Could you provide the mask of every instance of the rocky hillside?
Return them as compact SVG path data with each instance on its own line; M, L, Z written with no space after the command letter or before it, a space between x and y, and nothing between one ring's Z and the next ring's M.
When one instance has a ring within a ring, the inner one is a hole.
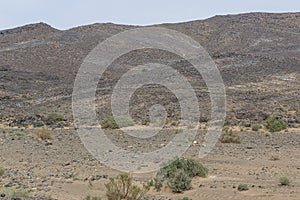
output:
M300 13L271 14L261 13L218 16L207 19L175 24L169 24L155 25L177 30L191 37L200 43L208 51L220 70L226 86L227 98L228 120L234 123L241 123L248 124L252 121L261 120L272 114L282 117L289 121L290 127L300 122ZM83 60L87 55L98 43L115 34L135 27L108 23L104 24L94 24L75 28L63 31L55 29L45 23L38 23L12 29L0 31L0 119L4 124L13 126L44 125L42 124L53 125L46 115L53 112L63 115L65 119L59 126L68 126L72 122L71 99L74 80L77 72ZM119 58L108 71L105 76L99 83L99 88L112 88L120 76L131 66L157 61L168 64L177 69L187 77L198 77L193 84L203 89L196 90L203 112L200 121L207 121L210 117L207 105L209 98L205 88L205 84L199 75L191 69L188 63L167 52L152 50L134 51ZM147 108L156 101L165 105L171 118L178 116L176 99L163 88L153 88L142 89L137 92L137 98L133 100L132 112L137 121L142 122L147 117ZM110 89L97 92L98 112L100 116L109 115L110 110L109 105ZM146 101L150 96L157 94L153 101Z

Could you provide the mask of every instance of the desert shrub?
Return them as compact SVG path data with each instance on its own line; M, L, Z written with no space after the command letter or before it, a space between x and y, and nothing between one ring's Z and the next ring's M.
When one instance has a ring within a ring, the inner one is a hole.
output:
M149 186L145 185L141 188L135 185L133 185L132 181L132 177L131 177L127 174L120 174L115 178L111 178L109 182L105 184L106 190L107 188L106 195L107 199L110 200L139 200L143 199L145 195L149 190Z
M276 118L277 117L271 116L266 120L266 125L265 125L268 130L272 132L280 131L285 129L287 128L287 124L284 120Z
M244 126L240 126L240 132L242 132L246 129L245 128Z
M253 131L258 131L261 127L261 125L259 124L253 124L251 128L252 128Z
M124 127L133 126L134 124L134 122L132 120L125 117L119 116L114 116L116 117L110 116L100 121L100 123L102 128L113 129L118 129ZM119 124L118 125L116 121L118 121Z
M21 98L30 99L32 99L32 96L29 94L21 94Z
M41 129L36 129L34 132L34 133L39 139L43 140L47 140L52 138L52 132L49 130L45 128L39 128Z
M228 132L230 130L230 126L224 126L222 130L224 132Z
M238 134L237 132L233 132L232 130L228 130L228 131L222 133L220 137L220 141L223 143L241 143L241 138Z
M160 191L163 186L163 183L160 181L155 181L154 186L155 189L158 193Z
M172 126L178 126L179 122L177 121L173 121L169 124Z
M88 195L84 200L101 200L101 197L92 196Z
M64 120L64 118L61 114L57 113L50 113L47 115L47 119L52 121L53 122L59 122Z
M227 126L231 126L231 122L229 120L225 120L223 127L224 125L224 127Z
M172 190L173 192L177 193L181 193L187 190L191 189L191 182L192 180L190 176L184 171L180 171L176 173L174 177L169 180L168 184Z
M191 159L177 158L164 166L160 169L156 176L156 184L160 184L160 186L162 186L162 182L167 179L169 187L172 188L173 192L182 192L190 189L191 187L191 182L192 178L197 176L202 177L206 177L208 173L208 171L202 164L195 160Z
M188 197L184 197L181 199L178 200L193 200Z
M244 191L249 190L249 188L247 184L240 184L237 189L239 190L237 191Z
M80 178L79 174L73 174L72 177L73 181L77 181L81 179Z
M151 121L148 117L147 119L146 119L142 121L142 125L149 125Z
M269 132L266 132L264 133L265 137L271 137L273 135Z
M280 177L279 181L281 185L286 185L284 186L289 185L290 185L291 181L289 177L283 176L284 177Z
M159 192L163 186L162 182L157 180L155 177L154 179L153 179L148 182L148 186L150 187L154 187L157 192Z
M11 131L10 134L17 136L24 136L27 134L21 131Z
M300 110L297 110L296 112L296 116L300 117Z
M270 158L271 161L275 161L280 160L279 156L277 155L272 155Z
M181 128L177 129L176 130L176 134L180 134L183 133L184 130Z
M187 159L186 162L186 166L185 170L190 177L192 177L192 178L197 176L202 177L206 177L208 173L208 169L204 167L203 166L202 164L195 160L191 159Z
M1 166L0 167L0 176L2 176L5 172L5 168Z
M2 188L2 190L0 187L0 194L5 194L7 198L8 197L23 198L29 198L30 196L28 191L27 190L19 189L6 188Z
M164 177L165 178L173 178L177 172L182 170L185 172L192 178L196 176L202 177L206 177L208 173L208 171L202 164L195 160L191 159L177 158L165 166L161 168L159 172L158 173L159 175Z

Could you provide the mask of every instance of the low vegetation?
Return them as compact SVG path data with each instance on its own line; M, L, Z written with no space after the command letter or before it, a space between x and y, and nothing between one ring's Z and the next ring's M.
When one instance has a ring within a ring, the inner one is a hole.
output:
M19 131L15 131L13 130L9 132L11 135L20 136L24 136L27 134L25 132Z
M4 167L0 166L0 176L4 175L5 171L5 168Z
M287 124L284 120L274 117L275 116L271 116L266 120L265 124L266 128L271 132L277 132L283 130L287 128Z
M117 129L125 127L132 126L134 125L134 122L132 120L125 117L119 116L115 116L117 117L110 116L100 121L100 124L102 128L107 129Z
M29 198L30 196L29 192L26 190L20 189L4 188L0 188L0 194L4 194L7 197L22 198Z
M190 190L192 186L191 185L192 179L187 173L183 171L180 171L176 173L173 178L170 178L168 184L172 190L173 192L178 193L182 193L184 191Z
M264 133L265 137L271 137L273 135L269 132L266 132Z
M93 196L88 195L84 200L101 200L101 197Z
M137 186L132 183L132 177L127 174L120 174L115 178L111 178L109 182L105 184L106 190L107 188L106 194L107 200L142 200L147 192L149 191L150 187L147 185L143 185L143 187L142 188Z
M29 94L21 94L21 98L28 99L32 99L32 96Z
M51 120L51 121L56 123L64 120L64 118L61 114L57 113L50 113L47 115L47 119L50 120Z
M290 185L291 181L289 177L285 176L281 176L283 177L280 177L279 181L281 185L286 186Z
M272 155L270 159L271 161L275 161L280 160L279 156L277 155Z
M193 200L188 197L184 197L181 199L178 200Z
M247 184L240 184L237 189L239 190L237 191L245 191L249 190L249 188Z
M241 143L241 138L239 134L230 129L226 130L225 129L225 133L224 130L220 137L220 141L223 143Z
M160 169L156 176L155 183L157 186L162 186L164 181L167 181L168 186L172 189L173 192L177 193L181 193L187 190L191 189L191 184L192 178L193 178L197 176L202 177L206 177L208 173L208 170L201 164L198 161L191 159L178 158L166 165ZM160 188L158 187L155 189L160 190Z
M43 127L44 128L36 129L34 132L34 133L39 139L43 140L47 140L51 139L53 134L52 133L51 131Z
M252 128L252 131L257 131L262 128L261 124L256 124L258 123L254 124L253 124L251 128Z

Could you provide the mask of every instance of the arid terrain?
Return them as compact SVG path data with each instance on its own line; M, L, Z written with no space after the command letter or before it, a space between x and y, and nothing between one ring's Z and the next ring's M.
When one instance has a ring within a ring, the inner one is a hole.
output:
M168 199L177 200L188 197L194 200L207 199L279 199L300 200L300 97L300 13L268 14L262 12L236 15L216 16L208 19L182 23L154 25L171 29L184 33L200 43L211 56L221 73L225 85L227 114L225 125L234 131L242 140L237 143L226 143L219 141L209 155L199 161L209 170L207 178L193 178L192 189L181 194L175 194L167 187L156 193L152 187L148 194L148 199ZM0 176L0 200L11 199L7 194L13 191L20 191L27 194L33 199L54 199L81 200L89 195L105 197L105 183L120 172L111 169L91 156L82 143L73 124L72 105L72 95L75 77L85 57L98 43L115 34L138 27L108 23L87 25L66 30L57 30L44 23L38 23L7 30L0 30L0 166L5 171ZM143 49L130 52L116 59L101 78L98 84L96 96L96 107L99 120L111 115L110 101L113 88L122 75L133 67L138 65L157 62L171 66L189 79L197 95L201 111L200 122L203 127L199 131L194 143L185 154L186 158L198 159L199 147L204 138L206 124L211 121L210 98L206 85L201 75L191 68L191 64L180 57L165 51L154 49ZM129 151L151 151L164 146L181 127L175 127L180 113L178 99L163 87L149 86L140 88L131 99L131 113L138 129L143 132L149 120L149 107L158 103L165 107L168 115L164 133L150 139L138 141L118 130L107 130L106 135L117 145ZM265 126L266 120L271 116L275 116L285 122L287 126L283 130L270 133ZM155 177L155 173L142 175L132 174L136 183L144 183ZM279 177L288 177L292 182L287 185L280 185ZM241 184L248 184L249 190L239 192L237 188ZM42 138L37 131L45 130L49 137ZM262 125L257 130L252 127L256 124Z

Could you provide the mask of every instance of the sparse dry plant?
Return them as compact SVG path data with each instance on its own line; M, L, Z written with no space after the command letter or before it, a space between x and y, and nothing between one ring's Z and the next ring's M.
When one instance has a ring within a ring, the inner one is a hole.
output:
M0 176L2 176L5 172L5 168L1 166L0 167Z
M52 133L52 132L44 127L43 128L37 129L34 131L34 133L39 139L43 140L47 140L51 139L53 134Z
M271 161L275 161L280 160L279 156L277 155L272 155L270 159Z
M107 190L106 192L106 196L108 200L142 200L147 192L149 191L150 187L147 185L143 185L143 187L142 188L137 186L138 185L133 185L132 181L132 177L125 173L119 175L115 178L111 178L109 182L105 184L105 186Z
M262 127L261 124L255 123L257 124L253 124L251 128L252 128L252 131L257 131Z
M285 176L281 176L283 177L280 177L279 181L281 185L287 186L290 185L291 181L289 177Z
M223 132L220 137L220 141L223 143L241 143L241 138L238 133L233 131L234 130L230 130Z

